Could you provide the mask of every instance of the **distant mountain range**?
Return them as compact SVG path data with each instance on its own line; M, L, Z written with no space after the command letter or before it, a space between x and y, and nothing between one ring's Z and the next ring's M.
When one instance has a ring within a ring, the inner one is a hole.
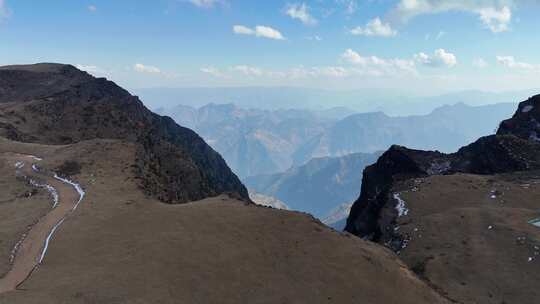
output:
M271 111L256 109L246 110L231 104L220 105L214 104L209 104L198 109L186 106L179 106L169 109L159 109L158 113L170 116L180 124L195 130L215 149L220 152L234 172L241 177L270 173L280 172L289 168L293 163L292 157L296 150L310 139L320 134L334 122L335 118L327 118L324 112L315 113L310 111L300 110L283 110ZM337 115L334 110L328 114L332 116Z
M245 178L244 182L247 187L263 194L274 197L286 203L291 209L308 212L321 219L335 216L327 222L332 223L347 217L348 212L336 217L335 208L340 205L353 202L359 196L359 185L361 185L363 169L377 160L379 153L370 154L357 153L337 158L316 158L301 166L292 168L283 173Z
M210 103L226 104L233 103L242 108L256 108L269 110L286 109L309 109L313 110L328 109L334 107L345 107L358 112L375 112L380 111L392 116L419 115L427 114L438 107L449 104L462 103L473 106L511 102L524 99L537 93L538 90L511 91L498 93L471 90L454 92L435 96L418 96L403 90L381 89L362 89L350 91L337 91L321 89L289 87L227 87L223 88L213 87L205 88L159 88L137 89L131 90L141 96L147 106L155 110L161 107L170 108L180 104L198 108Z
M437 150L448 152L453 152L462 146L473 141L478 137L494 133L499 122L513 112L515 105L508 103L473 107L459 103L451 106L443 106L436 109L430 114L404 117L391 117L381 112L356 114L350 116L335 123L319 135L313 138L297 150L293 158L295 163L302 163L312 158L326 156L340 156L357 152L374 152L386 149L393 144L405 145L413 148Z
M436 149L446 152L451 152L481 136L492 134L498 123L513 112L515 105L510 103L474 107L460 103L450 106L442 106L427 115L420 115L405 117L391 117L381 112L365 113L357 113L345 108L336 108L323 111L245 109L232 104L210 104L197 108L181 105L170 108L161 108L156 112L170 116L178 123L194 130L224 157L230 167L242 179L252 176L282 172L293 166L301 166L313 158L330 156L334 157L360 152L371 153L386 149L394 143L422 149Z

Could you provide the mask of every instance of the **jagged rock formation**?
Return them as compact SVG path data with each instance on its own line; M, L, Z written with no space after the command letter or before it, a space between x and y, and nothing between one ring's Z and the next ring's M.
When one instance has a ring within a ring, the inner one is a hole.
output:
M231 172L220 155L207 145L195 132L179 126L170 118L157 115L148 110L139 99L114 83L103 78L96 78L69 65L53 64L38 64L36 65L12 66L0 67L0 135L12 140L49 144L69 144L91 139L119 139L137 143L137 161L135 169L139 177L142 189L148 194L170 203L182 203L226 193L248 200L247 191L236 176Z
M535 136L540 130L538 122L540 118L540 94L520 104L517 113L510 119L502 122L496 135L484 137L452 154L445 154L438 152L413 150L398 146L393 146L380 157L377 163L365 169L363 176L362 190L359 198L352 207L345 230L359 236L364 237L387 244L395 250L399 250L403 244L403 237L393 229L398 212L394 207L397 202L393 197L391 191L394 184L408 179L435 175L461 173L490 174L540 169L540 140Z

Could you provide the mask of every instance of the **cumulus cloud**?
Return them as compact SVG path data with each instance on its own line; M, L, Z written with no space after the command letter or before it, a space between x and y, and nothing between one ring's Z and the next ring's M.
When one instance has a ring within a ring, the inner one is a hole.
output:
M486 8L479 10L480 19L488 29L495 33L507 31L509 30L509 25L511 21L512 17L512 13L508 5L498 9L492 7Z
M190 3L198 7L203 8L212 8L217 5L220 4L222 5L226 3L224 0L188 0Z
M443 49L437 49L431 56L422 52L414 55L415 61L423 65L431 67L454 67L457 63L457 59L454 54L450 53Z
M489 66L489 64L482 58L476 58L478 59L474 59L472 64L474 67L481 68L485 68Z
M254 29L241 25L234 25L233 27L233 31L235 34L246 35L252 35L258 37L269 38L267 39L283 40L285 39L283 35L277 30L271 27L258 25Z
M540 65L517 61L514 57L515 56L496 56L497 63L508 68L515 69L533 71L540 71Z
M242 25L234 25L233 28L233 32L236 34L250 35L254 35L255 33L256 32L252 29Z
M390 15L395 18L404 22L417 16L427 14L434 14L451 11L457 11L468 12L477 15L479 19L485 27L495 33L501 32L509 30L509 26L511 22L512 16L511 8L515 0L477 0L473 1L467 0L400 0L391 12Z
M313 25L317 24L317 20L309 13L309 7L304 3L300 4L296 3L297 4L291 4L287 5L286 10L286 14L290 17L294 19L300 20L303 24L308 25Z
M397 31L393 29L389 23L383 23L379 17L371 20L367 23L365 27L356 27L349 32L354 35L374 36L387 37L397 36Z
M144 73L157 74L161 73L161 70L158 68L154 66L145 65L140 63L136 63L133 67L133 70L137 72Z
M342 59L349 63L363 68L369 71L369 73L376 75L383 75L402 74L403 72L411 74L416 74L415 62L413 60L401 59L386 59L380 58L376 56L364 56L355 51L351 49L347 49L341 56Z
M97 11L97 7L94 5L90 5L87 7L88 11L92 12L96 12Z

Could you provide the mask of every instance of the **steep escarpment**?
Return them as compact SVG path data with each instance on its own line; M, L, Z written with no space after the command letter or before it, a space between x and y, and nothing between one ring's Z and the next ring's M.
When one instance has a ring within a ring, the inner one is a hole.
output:
M402 181L434 175L461 173L486 174L491 174L540 169L540 142L533 136L539 127L534 123L540 119L540 113L537 109L540 105L540 96L536 96L520 104L519 109L512 119L504 121L496 135L484 137L452 154L445 154L437 152L413 150L398 146L393 146L380 157L377 163L367 168L364 172L362 190L359 198L353 206L345 230L357 235L385 243L395 250L399 250L403 245L404 238L395 230L395 221L399 212L395 207L398 203L392 192L394 185Z
M134 168L140 180L140 186L148 194L170 203L183 203L225 193L229 193L243 199L248 199L247 191L236 176L232 173L221 156L206 144L195 132L179 126L170 118L157 115L148 110L137 97L104 78L96 78L69 65L51 64L0 67L0 135L12 140L49 144L69 144L92 139L118 139L137 143L137 160Z

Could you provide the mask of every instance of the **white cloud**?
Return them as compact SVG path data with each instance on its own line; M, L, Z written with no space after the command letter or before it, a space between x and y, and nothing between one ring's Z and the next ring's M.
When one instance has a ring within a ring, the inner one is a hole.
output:
M263 74L263 70L259 68L245 65L239 65L231 68L232 71L239 72L245 75L250 76L262 76Z
M504 66L508 68L515 69L531 71L540 71L540 65L523 62L516 61L514 57L512 56L496 56L497 63Z
M351 49L347 49L340 57L347 62L365 69L370 73L374 75L387 75L407 73L410 74L416 74L416 70L414 61L405 59L386 59L380 58L376 56L363 56L356 52Z
M476 58L478 59L474 59L472 64L474 67L481 68L485 68L489 66L489 64L482 58Z
M446 35L446 32L442 31L439 31L439 32L436 37L436 38L434 39L439 40Z
M378 62L366 66L356 65L347 67L341 66L315 66L311 67L299 66L293 67L283 70L267 70L259 67L246 65L240 65L229 67L223 72L212 67L199 69L201 72L209 74L215 77L231 80L237 79L254 79L274 81L279 80L285 81L288 80L314 79L337 79L363 76L376 77L389 76L393 77L405 74L409 75L417 73L414 69L414 62L410 61L390 60L386 61L378 58Z
M479 10L480 19L488 29L495 33L507 31L509 30L509 25L511 21L512 17L512 12L508 6L504 6L498 10L498 9L490 7Z
M88 11L92 12L96 12L97 11L97 7L94 5L90 5L87 7Z
M255 31L252 29L242 25L234 25L233 28L233 32L236 34L253 35L255 34Z
M253 35L257 37L261 37L266 38L278 40L283 40L285 39L283 35L277 30L267 26L261 26L259 25L254 28L256 29L249 28L245 26L241 25L234 25L233 27L233 31L235 34L246 35Z
M291 4L287 5L286 12L287 15L292 18L300 20L303 24L308 25L313 25L317 24L317 20L309 13L309 7L304 3L300 4L296 3L298 4Z
M394 9L390 13L391 16L405 22L417 16L427 14L434 14L452 11L457 11L468 12L477 15L485 27L496 33L509 30L509 26L511 22L512 16L511 8L516 0L425 0L400 0Z
M383 23L379 17L371 20L367 23L365 27L357 27L349 31L351 34L356 35L373 36L388 37L397 36L397 31L393 29L389 23Z
M199 70L203 73L209 74L215 77L220 78L225 78L225 76L219 69L212 67L204 67Z
M75 67L80 70L85 71L89 73L97 73L101 74L105 73L105 70L99 67L94 65L90 65L76 64Z
M212 8L217 5L220 4L222 5L227 3L223 0L188 0L189 2L198 7L203 8Z
M307 40L316 41L321 41L323 40L320 36L316 35L312 36L308 36L304 38Z
M157 74L161 73L161 70L158 68L154 66L150 66L139 63L137 63L133 66L133 70L137 72L144 73Z
M422 52L414 55L415 60L419 63L431 67L452 67L457 64L457 60L454 54L450 53L443 49L436 49L433 55L429 55Z

